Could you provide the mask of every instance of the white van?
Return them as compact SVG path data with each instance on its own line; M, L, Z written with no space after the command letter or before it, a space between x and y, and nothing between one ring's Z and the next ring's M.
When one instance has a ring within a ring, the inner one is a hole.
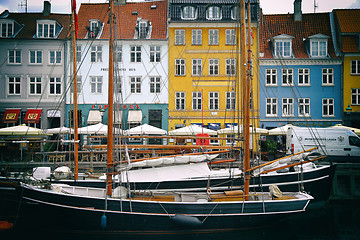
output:
M311 148L318 147L316 151L322 154L327 156L327 160L337 162L360 162L360 138L352 131L348 129L339 127L327 128L316 128L294 127L289 127L287 134L286 143L286 149L288 154L300 152Z

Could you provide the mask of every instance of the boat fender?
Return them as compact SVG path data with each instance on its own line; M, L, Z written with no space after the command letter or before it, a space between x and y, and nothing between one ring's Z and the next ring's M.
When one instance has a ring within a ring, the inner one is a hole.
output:
M106 228L107 222L107 218L105 214L106 213L104 213L101 218L101 228L104 229Z
M202 225L202 221L200 221L197 217L191 216L181 215L175 214L177 215L170 216L171 221L173 221L173 222L183 226L194 227Z

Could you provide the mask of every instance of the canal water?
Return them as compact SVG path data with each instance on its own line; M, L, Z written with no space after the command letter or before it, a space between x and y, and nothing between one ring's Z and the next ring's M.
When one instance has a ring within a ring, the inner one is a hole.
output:
M302 240L360 240L360 200L354 200L352 201L335 201L327 203L324 207L317 209L312 209L298 215L290 217L283 221L269 224L269 226L234 232L225 232L213 234L204 234L156 235L134 235L130 236L109 232L97 232L93 233L83 232L70 233L63 229L59 229L55 226L47 231L39 231L36 229L30 232L22 232L14 230L10 231L0 231L0 239L44 239L51 240L55 239L68 240L77 240L81 239L92 240L103 240L107 239L130 240L144 239L149 240L207 240Z

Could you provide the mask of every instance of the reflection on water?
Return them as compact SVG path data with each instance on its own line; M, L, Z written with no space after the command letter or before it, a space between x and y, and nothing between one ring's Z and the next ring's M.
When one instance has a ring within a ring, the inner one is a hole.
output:
M225 232L213 234L201 233L189 233L177 235L165 234L167 235L142 235L128 236L121 234L110 232L91 232L93 233L83 232L69 233L63 229L59 229L55 226L47 231L40 232L35 229L30 232L20 232L15 230L7 232L0 232L0 239L24 239L28 238L39 239L46 239L77 240L81 239L92 240L103 240L107 239L130 240L138 239L155 240L183 240L187 239L206 240L238 240L243 239L270 240L274 239L279 240L314 240L353 239L360 239L360 201L355 202L339 202L328 204L323 208L311 210L296 216L287 219L281 222L273 223L269 226L262 228L232 232Z

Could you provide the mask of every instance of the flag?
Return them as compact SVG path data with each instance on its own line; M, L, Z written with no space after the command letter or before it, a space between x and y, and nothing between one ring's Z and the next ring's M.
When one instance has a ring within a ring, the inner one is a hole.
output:
M75 23L75 33L77 39L78 37L78 30L77 32L78 28L78 17L76 11L76 0L72 0L72 11L74 15Z

